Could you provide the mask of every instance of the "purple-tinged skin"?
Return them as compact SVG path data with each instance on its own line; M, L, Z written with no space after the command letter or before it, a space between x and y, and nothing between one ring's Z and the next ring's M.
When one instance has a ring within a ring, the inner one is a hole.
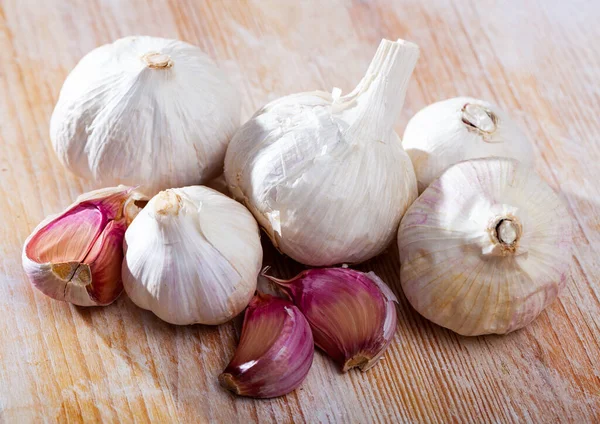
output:
M98 305L106 305L114 301L123 290L120 267L123 257L122 241L127 224L122 207L133 189L125 186L94 191L82 195L69 208L59 215L48 218L39 224L25 243L24 254L30 263L45 264L53 264L54 271L60 274L81 270L89 274L89 284L85 286L91 303ZM49 280L43 273L36 273L31 266L25 268L33 285L45 294L56 299L70 301L76 304L82 304L75 299L64 297L65 292L56 287L56 282Z
M347 268L321 268L307 270L290 280L285 281L267 277L277 284L283 293L300 309L307 319L311 327L316 345L323 350L339 364L344 372L354 367L359 367L364 371L372 367L381 356L391 341L395 332L397 320L395 305L397 299L388 287L373 273L367 274Z
M271 398L284 395L296 389L305 378L312 364L314 353L314 341L308 322L297 307L287 300L258 292L251 301L245 313L240 341L233 358L219 378L220 385L238 395L259 398Z

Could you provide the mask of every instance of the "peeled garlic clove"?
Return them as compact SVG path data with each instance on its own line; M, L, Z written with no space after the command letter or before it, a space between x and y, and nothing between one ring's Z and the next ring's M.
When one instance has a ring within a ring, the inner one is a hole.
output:
M265 294L258 293L251 301L246 311L240 341L233 358L219 378L220 385L238 395L259 398L270 398L284 395L296 389L305 378L312 364L314 353L314 341L308 322L296 306L289 301Z
M131 300L141 308L150 310L163 320L175 324L219 324L227 321L244 310L255 290L262 261L262 250L256 221L244 206L214 190L199 185L162 191L153 197L128 228L125 237L125 257L122 270L125 289Z
M398 236L401 267L401 283L405 294L414 308L425 317L462 335L503 334L522 328L538 316L556 297L566 282L571 256L571 221L567 209L550 187L539 178L531 168L515 160L498 158L469 160L452 166L427 188L409 209L402 221Z
M311 327L316 344L337 362L344 372L357 366L363 371L370 369L382 355L394 336L397 320L395 305L397 299L386 284L372 272L367 274L347 268L324 268L304 271L294 278L286 281L267 276L272 281L294 302L306 317Z
M532 166L534 162L533 150L529 141L510 116L497 106L486 101L465 97L458 97L431 104L420 111L410 120L404 133L402 144L412 161L417 177L419 192L421 192L446 169L452 165L464 160L488 157L506 157L515 159Z
M339 93L311 92L287 96L271 102L255 114L234 136L227 151L225 163L225 176L233 196L247 206L280 251L302 263L315 266L362 262L380 253L394 239L402 215L417 196L416 181L412 165L394 130L394 124L402 108L408 84L419 54L418 46L408 42L383 40L366 74L353 92L340 97Z
M47 218L36 228L26 241L23 250L22 259L23 267L33 285L45 294L55 299L67 301L82 306L106 305L111 303L119 296L123 289L121 278L122 242L127 224L132 218L130 214L137 213L134 203L126 209L124 205L133 197L139 200L143 200L143 195L133 192L131 187L119 186L120 187L96 190L82 195L62 214Z
M166 188L203 183L217 176L222 170L225 152L228 142L239 125L240 115L240 99L236 90L208 56L197 47L181 41L145 36L134 36L120 39L92 50L76 66L65 81L51 119L50 134L53 146L61 162L74 173L103 185L122 183L133 185L143 184L141 190L151 196Z

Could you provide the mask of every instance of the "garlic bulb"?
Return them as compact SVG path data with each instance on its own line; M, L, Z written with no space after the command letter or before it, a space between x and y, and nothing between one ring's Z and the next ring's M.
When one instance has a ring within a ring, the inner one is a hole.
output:
M153 197L128 228L124 238L125 255L122 272L125 289L132 301L141 308L150 310L163 320L175 324L218 324L228 321L244 309L254 293L262 261L262 251L257 224L251 214L239 203L214 190L199 185L163 191Z
M416 174L420 193L448 167L463 160L486 157L506 157L516 159L528 165L533 165L534 159L532 147L525 135L505 112L495 105L484 101L466 97L458 97L432 104L419 111L409 122L404 133L402 144L411 158Z
M401 268L401 284L406 296L414 308L425 317L462 335L503 334L522 328L539 315L556 297L566 282L571 256L571 224L568 211L553 190L537 176L531 168L515 160L503 158L486 158L462 162L451 167L432 183L409 209L403 219L398 234Z
M418 46L408 42L383 40L366 74L354 91L340 98L339 93L312 92L286 96L268 104L239 129L230 143L225 160L225 176L233 196L248 207L279 250L301 263L316 266L362 262L381 252L393 239L403 213L417 196L416 180L410 161L394 131L394 124L403 104L408 83L419 54Z
M290 280L281 280L265 275L270 280L298 307L306 317L313 332L315 343L339 364L343 372L358 366L364 372L375 365L390 343L396 330L397 316L395 306L397 299L388 286L372 272L364 273L346 268L321 268L307 270Z
M125 186L96 190L79 196L74 203L59 215L50 216L37 226L25 242L22 255L22 263L25 271L33 285L47 296L82 306L106 305L111 303L119 296L123 289L121 277L121 263L123 256L122 242L126 228L138 212L140 207L138 202L144 202L144 196Z
M123 183L142 187L143 192L152 195L162 189L202 183L216 176L221 172L227 144L238 126L240 117L240 101L235 89L211 60L197 47L180 41L144 36L125 37L92 50L76 66L65 81L51 119L50 132L53 146L61 162L75 174L108 185Z
M305 378L312 364L314 355L314 341L308 322L299 309L289 301L259 292L251 301L246 311L240 341L233 358L219 378L220 385L238 395L259 398L270 398L285 395L299 386Z

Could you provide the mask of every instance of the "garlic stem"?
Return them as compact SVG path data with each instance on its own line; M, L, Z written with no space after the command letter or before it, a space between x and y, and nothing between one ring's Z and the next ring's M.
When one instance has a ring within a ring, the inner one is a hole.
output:
M158 69L169 68L173 66L173 61L169 55L158 52L148 52L142 56L142 58L149 68Z
M517 223L510 219L502 219L499 223L496 228L496 232L498 240L504 245L511 246L516 243L519 233L519 229Z
M490 248L486 250L487 254L504 256L509 255L514 255L524 253L525 251L519 242L522 232L522 225L519 219L513 215L509 214L495 218L491 226L488 227L488 232L491 237L492 244Z
M462 120L468 127L477 131L485 135L489 135L496 131L497 127L497 118L495 114L481 105L470 103L466 103L462 109Z
M181 199L179 195L174 192L170 190L166 190L161 192L155 196L155 202L152 211L157 215L169 215L173 216L177 215L181 207Z
M383 39L365 75L355 89L347 95L339 99L339 105L340 111L355 106L354 119L346 133L346 138L355 142L363 142L388 140L394 129L394 125L403 106L408 85L419 55L419 49L417 45L403 40L393 41Z

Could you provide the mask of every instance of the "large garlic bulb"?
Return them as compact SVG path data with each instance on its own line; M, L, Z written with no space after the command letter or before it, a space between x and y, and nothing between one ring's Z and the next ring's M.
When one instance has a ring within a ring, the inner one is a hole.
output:
M539 178L531 168L515 160L500 158L487 158L462 162L451 167L427 188L408 210L402 221L398 236L401 266L401 282L405 295L416 310L430 320L463 335L502 334L524 327L540 314L556 297L566 282L571 256L571 221L567 209L550 187Z
M150 195L166 188L203 183L221 173L226 147L231 137L239 125L240 113L240 101L235 89L207 55L197 47L181 41L144 36L125 37L92 50L82 59L65 80L51 120L50 131L53 146L61 162L77 175L97 181L99 185L114 185L118 183L140 186L142 191Z
M402 216L417 194L415 175L410 162L393 127L403 104L408 83L419 54L418 46L400 40L395 42L383 40L366 74L354 91L340 98L339 93L313 92L290 95L269 103L240 128L230 143L225 160L225 176L234 197L247 205L278 249L301 263L316 266L362 262L381 252L393 239Z
M534 159L532 147L525 135L511 118L502 109L488 102L466 97L458 97L432 104L419 111L409 122L404 133L402 143L412 161L417 178L420 193L449 166L464 160L487 157L503 157L514 158L528 165L533 165Z
M126 231L124 240L125 256L123 263L122 276L125 289L132 301L142 308L150 310L163 320L175 324L217 324L228 321L244 309L254 294L262 261L262 251L257 224L251 214L239 203L214 190L199 185L177 189L171 189L158 193L138 215Z

